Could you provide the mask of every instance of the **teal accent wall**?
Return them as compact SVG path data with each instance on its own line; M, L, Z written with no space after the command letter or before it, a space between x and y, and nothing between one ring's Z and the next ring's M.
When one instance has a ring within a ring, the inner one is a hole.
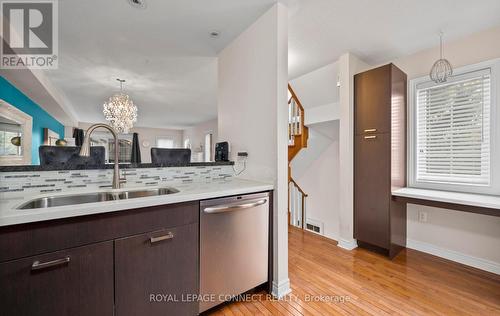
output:
M38 165L39 161L38 147L43 144L43 128L48 128L57 133L58 133L62 139L64 136L64 125L59 122L42 108L14 86L2 76L0 76L0 98L29 115L33 117L32 136L32 163Z

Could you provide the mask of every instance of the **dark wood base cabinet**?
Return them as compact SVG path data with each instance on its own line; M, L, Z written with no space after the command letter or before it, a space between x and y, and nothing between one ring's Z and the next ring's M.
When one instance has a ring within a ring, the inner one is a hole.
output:
M0 227L0 316L139 316L198 315L198 303L188 298L199 293L198 276L199 237L199 201L155 207L5 227Z
M115 241L115 273L116 315L138 316L147 315L196 315L198 311L198 304L187 303L195 297L189 294L198 294L198 252L190 251L198 242L198 234L199 228L197 223L171 229L119 239Z
M104 242L11 261L0 264L0 314L16 316L41 315L65 315L86 316L90 315L101 316L113 315L113 242Z
M354 211L354 236L358 241L359 245L385 254L392 258L402 249L406 246L406 204L392 201L392 189L404 187L406 183L406 97L407 81L406 74L391 63L356 75L354 79Z

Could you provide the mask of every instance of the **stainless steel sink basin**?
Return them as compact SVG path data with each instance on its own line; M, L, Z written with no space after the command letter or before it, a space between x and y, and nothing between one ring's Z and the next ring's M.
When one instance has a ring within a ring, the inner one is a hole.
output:
M164 187L162 188L139 190L132 190L116 192L109 191L107 192L97 192L81 194L66 195L56 196L52 196L34 199L21 205L16 209L20 209L24 210L29 209L46 208L60 206L109 201L130 199L137 198L155 196L173 194L179 192L177 189L169 187Z

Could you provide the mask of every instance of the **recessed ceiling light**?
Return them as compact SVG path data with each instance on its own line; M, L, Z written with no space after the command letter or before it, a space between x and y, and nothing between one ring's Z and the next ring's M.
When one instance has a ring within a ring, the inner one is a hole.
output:
M218 38L220 36L220 32L215 30L213 31L212 31L208 34L210 34L210 37L214 38Z
M145 9L147 5L146 4L146 0L128 0L129 4L133 6L135 8L141 9Z

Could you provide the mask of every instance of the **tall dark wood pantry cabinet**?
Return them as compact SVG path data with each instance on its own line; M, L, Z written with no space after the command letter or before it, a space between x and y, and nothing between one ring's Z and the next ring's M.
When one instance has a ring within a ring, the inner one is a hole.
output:
M392 201L391 191L406 186L406 115L407 75L393 64L389 64L355 75L354 80L354 210L354 235L360 246L381 252L392 258L402 249L406 246L406 204Z

